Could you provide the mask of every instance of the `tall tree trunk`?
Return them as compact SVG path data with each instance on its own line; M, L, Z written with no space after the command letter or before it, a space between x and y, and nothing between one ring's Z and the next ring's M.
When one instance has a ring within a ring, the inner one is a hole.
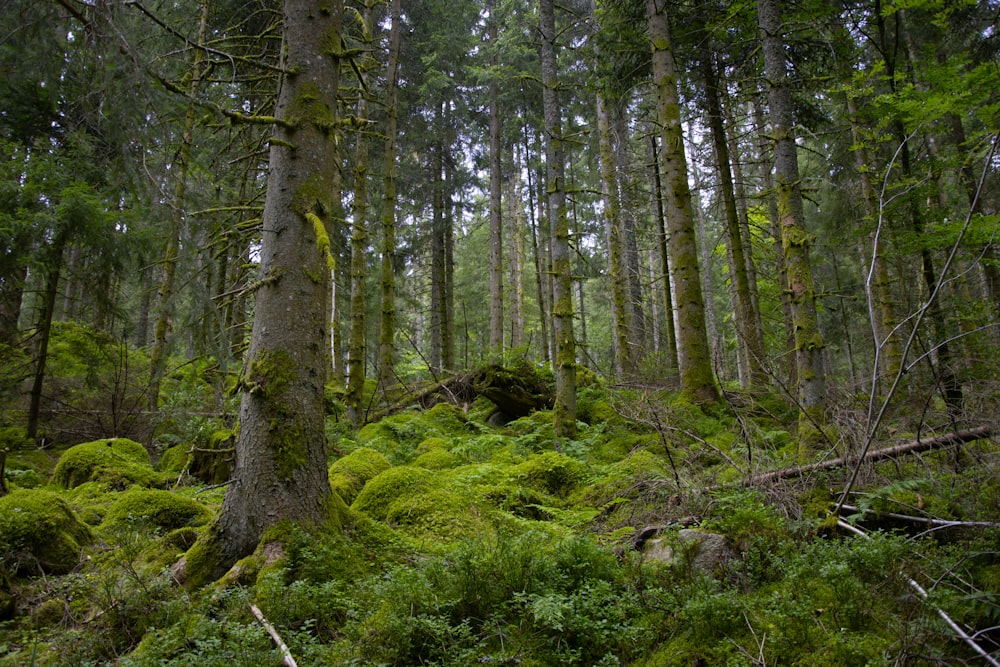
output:
M897 323L887 263L885 259L885 245L884 236L888 230L880 228L877 201L870 177L871 165L863 143L856 99L848 95L848 108L854 145L854 156L861 187L862 204L867 223L872 227L870 247L865 249L865 256L871 256L865 283L880 369L885 376L891 379L898 373L901 365L901 350L899 336L894 330Z
M326 530L337 530L342 515L329 488L324 420L324 386L328 373L326 304L329 298L330 252L325 227L334 208L330 192L337 168L336 117L342 5L337 2L286 0L284 8L283 73L276 108L276 140L271 143L260 255L261 282L257 292L251 340L240 388L242 394L239 431L232 474L218 519L187 554L185 572L189 585L201 585L220 576L235 562L253 551L268 528L287 520Z
M175 165L177 174L168 226L168 238L161 263L162 275L157 295L155 308L156 316L150 353L150 381L147 396L149 410L155 413L158 408L160 388L165 368L171 313L170 303L173 297L177 264L179 256L181 231L185 219L186 189L196 112L194 104L190 104L186 112L184 127ZM191 76L188 92L192 99L196 97L201 83L203 50L195 47L191 69ZM206 38L210 2L203 0L198 39L198 44L203 44Z
M490 353L499 357L503 355L504 311L503 279L502 186L502 171L501 122L499 96L499 86L495 72L491 77L488 88L489 106L490 179L489 208L489 343ZM488 21L488 39L493 51L491 57L491 66L496 70L499 60L498 56L496 3L492 0L487 3L490 14Z
M566 206L565 163L564 163L561 110L559 105L554 8L554 0L539 0L539 15L541 38L541 60L546 158L546 185L548 193L548 216L552 238L553 300L552 304L556 386L554 412L554 430L557 439L573 439L576 435L576 346L573 324L572 279L571 275L569 227Z
M355 137L354 184L350 246L350 335L347 366L347 384L345 398L347 420L356 428L362 424L366 347L366 301L365 294L366 252L368 243L367 222L368 153L369 145L367 135L362 129ZM356 114L362 128L368 119L368 99L363 93L359 98L356 107ZM365 13L365 23L370 33L372 23L371 10L369 5ZM362 88L367 87L366 80L362 80Z
M616 375L625 378L631 377L634 371L629 338L629 326L627 285L622 244L623 234L621 223L619 189L617 180L609 117L603 94L597 95L596 112L599 136L599 158L604 206L603 210L605 231L608 244L610 286L611 290L614 352L614 370Z
M442 367L442 344L444 320L445 288L444 208L443 141L439 138L433 150L432 165L433 174L431 178L432 192L431 265L431 304L429 338L429 363L433 374L439 373ZM439 137L442 130L438 128Z
M507 200L508 220L512 223L507 235L508 249L508 270L510 313L510 348L516 350L524 344L524 259L525 255L524 238L524 217L521 196L520 165L515 155L513 175L509 183L509 192Z
M740 374L741 384L744 388L761 384L765 378L762 364L764 356L763 342L753 316L754 309L747 270L748 259L745 252L736 203L728 144L722 113L721 94L714 55L706 49L702 54L702 66L705 83L706 103L723 203L730 270L734 291L736 337L743 370Z
M758 148L758 162L760 166L760 176L766 201L770 231L772 237L780 294L780 300L785 336L784 353L780 355L780 359L786 359L784 384L790 389L797 386L797 367L795 361L795 332L788 278L787 266L783 247L777 199L774 193L774 183L771 166L774 162L772 145L768 138L763 107L759 98L756 94L752 100L756 135L759 139Z
M384 181L381 222L383 235L381 253L381 309L379 349L379 385L384 393L395 381L395 346L394 341L396 320L395 303L396 208L397 202L395 170L398 114L397 91L397 74L400 45L400 35L401 9L400 0L393 0L391 7L391 18L386 83L386 109L387 115L384 164Z
M659 159L665 183L665 204L673 284L675 291L678 361L682 392L696 402L713 403L719 398L714 378L705 320L705 310L698 265L698 249L685 154L676 73L668 20L662 0L647 0L648 31L652 50L653 77L657 101L657 114L662 134Z
M797 373L797 399L804 414L799 425L803 435L810 433L813 423L823 423L827 400L824 369L822 361L824 344L818 326L813 279L809 253L809 235L805 229L790 90L788 86L780 9L776 0L758 0L758 19L762 38L765 75L769 88L769 107L775 159L775 175L782 246L788 274L788 283L795 336L795 357Z
M651 165L651 178L654 196L659 264L659 275L662 287L664 308L664 342L667 367L670 372L678 372L679 365L677 348L675 322L668 247L669 239L667 232L661 172L659 166L659 148L655 133L650 133Z
M628 298L628 317L632 364L636 369L646 350L646 319L643 306L644 297L642 286L643 282L640 259L634 202L630 201L628 195L631 189L628 176L630 169L628 154L629 134L627 125L625 108L620 105L612 109L611 119L616 171L619 190L619 216L622 221L624 261Z
M539 324L541 355L543 363L551 362L549 330L549 302L546 278L550 276L546 256L539 238L541 236L539 216L536 216L535 195L530 157L531 153L528 140L526 123L522 128L524 135L524 161L527 180L528 206L535 279L539 311Z
M68 239L66 229L62 228L57 231L46 252L47 261L42 288L42 302L35 333L35 364L32 383L29 394L29 404L26 428L26 437L33 441L37 438L40 418L41 402L46 374L48 351L51 333L51 328L57 299L59 281L62 268L62 259Z

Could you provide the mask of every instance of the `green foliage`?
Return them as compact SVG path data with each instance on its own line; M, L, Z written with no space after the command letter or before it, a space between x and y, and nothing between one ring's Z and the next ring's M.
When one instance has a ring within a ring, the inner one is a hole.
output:
M550 451L529 456L524 462L514 467L513 473L516 479L522 483L558 497L566 497L584 478L586 474L586 467L581 462L560 453Z
M134 483L146 486L158 486L163 480L152 470L148 453L141 444L124 438L106 439L76 445L64 452L56 466L52 479L53 483L64 489L70 489L86 482L95 481L114 489L123 490Z
M0 499L0 573L25 576L40 573L63 574L73 569L79 562L82 546L89 544L93 539L90 529L77 519L65 500L52 492L40 490L18 490Z
M205 524L212 516L211 511L199 502L170 491L133 487L118 498L107 513L101 526L102 530L111 530L132 527L142 529L152 528L168 531L188 526L199 526Z

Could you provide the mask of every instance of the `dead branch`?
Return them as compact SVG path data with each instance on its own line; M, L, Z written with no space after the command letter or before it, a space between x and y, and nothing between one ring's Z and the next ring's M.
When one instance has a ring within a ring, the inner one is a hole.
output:
M297 667L297 664L287 646L283 641L275 629L266 619L259 608L255 604L250 603L250 609L256 618L266 630L282 654L283 658L282 664L286 667Z
M901 455L919 453L974 441L992 436L996 429L990 425L956 432L928 439L921 439L886 448L869 451L862 456L848 456L810 464L770 471L753 475L747 478L744 483L748 486L764 485L776 481L801 477L815 471L854 466L858 464L881 460Z

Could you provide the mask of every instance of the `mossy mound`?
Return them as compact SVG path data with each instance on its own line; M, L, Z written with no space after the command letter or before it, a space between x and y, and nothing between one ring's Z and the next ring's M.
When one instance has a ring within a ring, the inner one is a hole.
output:
M461 484L451 484L427 469L410 466L401 466L388 469L370 481L355 500L351 508L419 540L443 544L485 529L486 524L467 489Z
M0 499L0 543L10 555L10 563L4 563L5 569L10 568L11 574L34 574L40 572L51 574L64 574L75 568L79 561L81 547L92 542L94 538L89 528L77 518L64 500L51 491L33 490L18 490Z
M346 503L351 504L365 485L370 480L391 467L389 460L379 452L370 448L362 447L355 450L334 462L329 469L329 476L331 487Z
M435 449L424 453L419 456L413 461L413 465L431 470L441 470L453 468L462 464L461 458L455 454L445 449Z
M460 434L469 435L469 426L462 411L454 406L446 403L439 403L424 412L413 410L398 413L366 426L360 430L357 437L359 442L363 445L381 452L395 465L409 464L418 452L418 445L430 438L448 438Z
M514 468L514 477L524 484L538 489L558 497L566 497L586 476L586 466L577 460L557 452L550 451L539 454L534 454Z
M156 468L157 471L173 475L179 475L187 469L189 460L189 447L183 444L176 445L165 450L157 463Z
M105 531L139 525L143 525L168 531L186 527L204 525L212 516L211 511L200 503L192 499L165 490L149 489L134 487L122 495L112 506L105 517L102 527Z
M145 486L158 486L161 482L161 478L151 467L148 453L142 445L134 441L123 438L117 438L84 443L76 445L65 451L59 460L53 473L52 482L62 488L70 489L86 482L92 481L101 483L112 489L123 490L134 484Z

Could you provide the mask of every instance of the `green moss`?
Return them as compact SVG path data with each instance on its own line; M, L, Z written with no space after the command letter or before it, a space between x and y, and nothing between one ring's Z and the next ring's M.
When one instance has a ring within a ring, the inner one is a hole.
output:
M532 486L558 497L565 497L585 478L586 468L581 462L557 452L550 451L539 454L534 454L522 463L516 466L514 472L515 477L524 484Z
M329 469L329 476L331 487L346 503L351 503L369 480L391 467L389 460L378 451L365 447L361 447L334 462Z
M211 519L212 514L210 510L197 501L168 491L151 489L133 488L123 494L112 506L101 525L104 530L110 530L144 524L164 530L171 530L189 526L201 526Z
M163 480L151 467L148 453L141 444L124 438L119 438L83 443L72 447L62 454L53 474L52 482L62 488L69 489L90 481L98 482L110 488L122 490L134 484L146 486L159 486Z
M18 490L0 499L0 544L6 545L4 557L12 560L2 564L14 573L23 572L33 574L40 570L45 573L62 574L70 571L78 564L81 547L92 542L93 538L90 529L77 518L64 500L52 492L40 490Z
M185 554L183 560L183 575L181 583L189 589L196 589L214 581L216 577L216 571L221 561L221 543L217 529L213 526L204 532Z
M456 467L462 464L462 460L457 455L444 449L435 449L424 453L419 456L413 461L412 465L432 470L442 470Z
M383 520L387 517L393 503L399 498L428 490L432 484L433 473L425 469L408 466L400 466L386 470L368 482L352 504L351 509L362 512L376 519Z
M156 465L156 470L160 472L176 475L181 473L187 469L189 461L189 447L186 445L176 445L164 451Z

